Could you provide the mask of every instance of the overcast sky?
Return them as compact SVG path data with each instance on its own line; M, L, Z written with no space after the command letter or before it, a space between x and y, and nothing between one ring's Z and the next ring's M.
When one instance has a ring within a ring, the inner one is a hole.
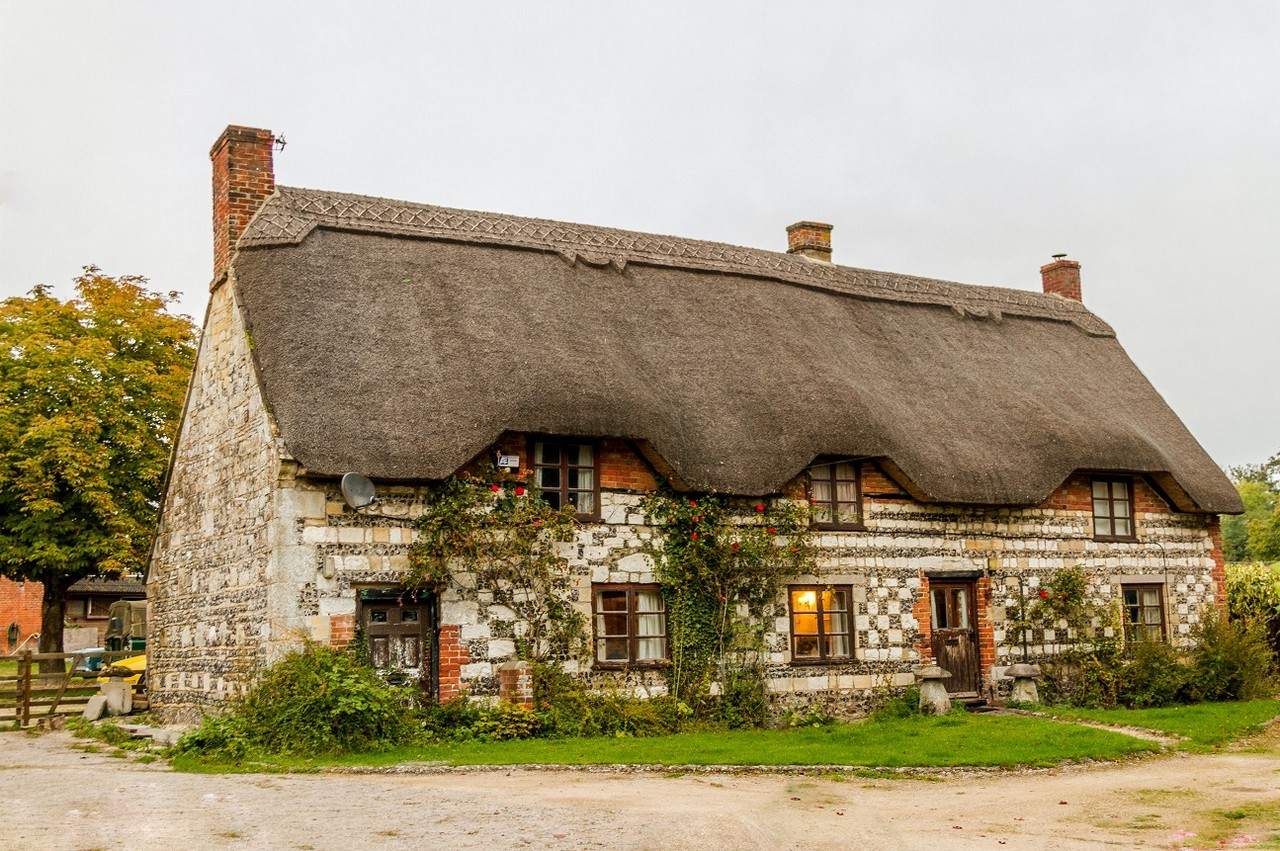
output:
M64 296L82 265L145 275L157 290L182 292L181 310L201 319L212 269L209 148L227 123L269 128L288 139L275 164L278 183L649 231L783 250L786 224L805 218L832 222L835 263L969 282L1039 290L1038 267L1061 251L1082 263L1084 303L1113 325L1128 352L1219 464L1259 461L1280 450L1280 363L1280 2L1089 2L487 3L22 3L0 0L0 297L46 282Z

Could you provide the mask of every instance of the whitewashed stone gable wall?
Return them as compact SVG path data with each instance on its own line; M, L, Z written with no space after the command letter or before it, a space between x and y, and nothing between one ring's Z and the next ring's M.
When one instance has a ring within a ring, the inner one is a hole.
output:
M278 547L277 483L282 458L257 381L248 340L232 282L225 283L212 294L182 425L178 436L160 524L149 571L149 689L152 703L169 719L193 718L204 707L232 696L269 657L271 647L293 623L292 614L281 611L277 601L284 590L278 565L285 562ZM267 615L272 611L285 616L273 623Z

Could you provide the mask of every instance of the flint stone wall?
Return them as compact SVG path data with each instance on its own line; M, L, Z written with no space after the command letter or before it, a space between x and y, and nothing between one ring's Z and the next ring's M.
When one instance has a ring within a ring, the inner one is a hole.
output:
M207 707L237 694L252 673L268 660L272 644L289 624L278 624L275 633L267 616L271 598L279 583L272 543L278 529L276 501L280 454L257 384L244 325L231 286L221 286L212 296L167 488L163 518L155 541L148 582L149 613L148 676L151 706L166 721L193 721Z
M254 670L307 639L340 645L351 638L361 588L395 587L405 574L425 491L411 486L383 486L375 509L357 514L343 503L336 482L302 476L274 435L254 377L251 353L230 285L215 291L179 444L152 567L152 703L166 720L189 717L232 696L245 686ZM775 709L859 714L880 695L905 688L928 657L928 586L931 578L980 577L980 653L984 683L990 685L1021 655L1020 638L1008 629L1017 603L1019 577L1030 594L1066 566L1083 568L1097 600L1115 603L1125 582L1155 582L1166 587L1167 630L1174 642L1186 642L1203 608L1220 603L1221 555L1214 518L1174 513L1139 479L1135 485L1136 542L1094 542L1086 476L1074 476L1038 508L990 509L918 504L869 463L863 478L865 531L818 533L820 554L814 575L794 577L796 583L850 585L854 658L828 664L792 664L787 600L781 594L766 623L766 679ZM573 540L559 546L570 578L566 596L590 620L592 583L656 582L646 546L656 535L638 508L652 480L639 458L617 440L601 450L601 522L580 525ZM439 614L453 663L442 671L441 694L497 695L500 666L514 658L515 639L527 630L516 591L477 588L452 582L439 598ZM647 695L662 694L664 681L659 673L593 671L589 657L560 659L568 671L597 685ZM1035 657L1061 650L1064 624L1028 636Z

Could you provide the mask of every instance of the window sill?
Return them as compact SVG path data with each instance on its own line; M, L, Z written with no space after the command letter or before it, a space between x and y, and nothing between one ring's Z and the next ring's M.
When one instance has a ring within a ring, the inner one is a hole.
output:
M852 531L859 532L866 531L866 526L862 523L835 524L823 523L815 523L811 525L814 530L823 532L832 531Z
M839 656L837 657L828 657L824 659L792 659L787 664L794 666L810 667L815 666L844 664L854 661L854 656Z
M1121 543L1138 543L1138 536L1103 536L1095 535L1092 539L1096 542Z
M637 662L604 662L596 660L592 666L592 670L622 671L631 670L660 670L671 667L671 663L669 660Z

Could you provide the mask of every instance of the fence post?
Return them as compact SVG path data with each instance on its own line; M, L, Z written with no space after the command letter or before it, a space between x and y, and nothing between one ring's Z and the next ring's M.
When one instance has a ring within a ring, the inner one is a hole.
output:
M20 727L29 727L30 716L32 652L28 649L23 652L21 671L21 690Z

